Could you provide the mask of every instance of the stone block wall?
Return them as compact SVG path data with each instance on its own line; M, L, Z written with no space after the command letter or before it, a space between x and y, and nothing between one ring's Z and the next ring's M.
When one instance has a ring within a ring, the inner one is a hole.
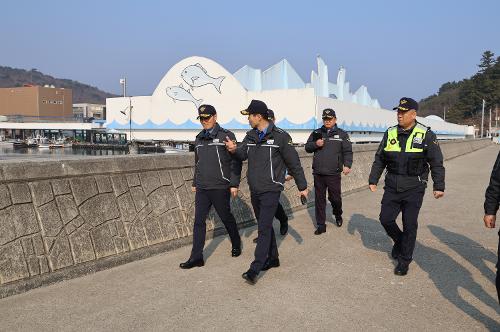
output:
M186 244L190 239L194 217L194 194L191 190L194 156L188 153L175 155L149 155L97 157L55 161L0 161L0 298L62 279L95 271L101 262L125 262L136 251L162 251L172 247L164 244L173 243ZM353 172L342 180L343 193L366 187L368 175L377 145L359 145L354 147L354 159ZM247 182L243 176L239 197L232 201L232 210L239 224L245 225L254 220ZM443 152L447 159L490 145L487 139L442 143ZM302 208L295 183L291 181L287 185L281 199L286 210ZM312 174L312 155L298 149L311 191L313 187ZM207 222L207 228L209 232L222 226L212 209ZM247 173L244 165L243 175ZM311 192L310 201L314 199Z

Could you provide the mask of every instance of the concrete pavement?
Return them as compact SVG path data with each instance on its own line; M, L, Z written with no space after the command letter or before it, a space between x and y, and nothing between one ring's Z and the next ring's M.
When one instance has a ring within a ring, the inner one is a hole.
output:
M328 224L327 233L320 236L313 235L313 209L293 213L289 235L280 239L281 267L263 273L255 286L248 286L240 276L248 267L253 257L255 227L241 230L244 241L243 255L238 258L230 258L230 243L226 236L207 241L206 266L186 271L178 269L178 264L189 257L190 247L185 247L153 257L0 300L0 330L87 330L91 331L116 330L270 330L367 331L465 331L500 330L500 310L494 285L497 241L497 230L487 230L482 223L484 191L499 148L492 146L446 162L447 174L447 189L444 199L435 200L428 189L420 217L420 225L415 257L407 277L398 277L393 274L394 262L388 257L392 245L378 221L382 189L373 194L366 190L344 197L345 224L339 229L332 223Z

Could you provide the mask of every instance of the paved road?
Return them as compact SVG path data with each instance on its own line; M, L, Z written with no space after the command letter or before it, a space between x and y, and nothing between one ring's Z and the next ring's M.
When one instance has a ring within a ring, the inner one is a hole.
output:
M294 213L290 232L280 244L282 266L264 273L255 286L247 285L240 276L248 267L253 255L252 239L256 234L255 228L243 229L244 253L239 259L230 257L230 244L225 236L208 241L207 260L205 267L184 271L177 265L188 257L190 249L186 247L147 259L0 300L0 330L184 330L188 331L227 330L245 330L400 331L457 331L500 330L500 309L496 297L494 278L498 237L496 231L485 229L482 223L482 202L490 171L498 151L498 147L490 147L447 162L447 189L445 199L436 200L427 192L420 220L420 227L414 262L407 277L398 277L393 274L394 265L389 256L391 244L377 220L382 192L362 191L344 198L346 223L341 229L329 223L326 235L313 236L312 209Z

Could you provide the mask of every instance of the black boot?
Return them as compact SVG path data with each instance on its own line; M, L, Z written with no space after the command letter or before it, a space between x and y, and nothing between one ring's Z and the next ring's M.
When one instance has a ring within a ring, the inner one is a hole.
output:
M396 267L394 271L394 274L400 276L404 276L408 273L409 267L409 263L403 262L400 261Z
M261 269L264 271L268 270L272 268L279 267L280 265L280 263L279 258L272 258L270 259L268 258L265 263L263 268Z
M314 233L315 235L319 235L326 232L326 226L318 226L318 227Z
M204 261L203 259L193 260L189 259L189 260L185 262L180 264L180 268L183 269L190 269L194 267L200 267L204 266Z
M343 223L343 219L341 215L337 216L335 216L336 224L339 227L341 227Z
M236 257L240 256L242 251L241 248L242 247L233 247L231 253L232 257Z
M246 280L248 282L246 283L252 284L252 285L256 283L257 274L250 270L248 270L248 271L242 274L242 278Z

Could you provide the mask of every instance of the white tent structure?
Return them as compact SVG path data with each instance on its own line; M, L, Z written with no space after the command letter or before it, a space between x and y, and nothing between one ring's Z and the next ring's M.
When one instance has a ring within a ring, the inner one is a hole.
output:
M177 63L164 76L151 96L107 98L107 127L128 134L131 118L132 139L178 140L192 140L201 128L197 120L197 107L204 103L211 104L217 109L218 121L222 126L235 132L238 139L242 139L249 128L246 118L239 113L254 99L262 100L275 112L277 125L290 133L295 142L305 142L311 131L321 125L321 113L324 108L332 108L337 112L338 125L349 132L354 142L375 142L380 140L385 130L396 123L396 115L394 111L381 109L377 100L371 97L366 87L362 86L353 93L347 80L345 68L339 68L335 84L328 80L328 68L321 58L317 57L317 72L311 72L311 83L305 83L286 59L279 62L264 71L247 66L243 66L233 74L212 60L201 57L189 57ZM417 119L432 128L440 139L453 139L464 138L467 133L467 127L429 118Z

